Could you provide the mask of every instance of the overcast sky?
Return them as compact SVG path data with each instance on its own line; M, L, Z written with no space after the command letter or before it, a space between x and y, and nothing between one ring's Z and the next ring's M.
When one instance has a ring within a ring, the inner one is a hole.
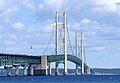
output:
M114 68L120 68L120 15L120 6L119 4L120 0L0 0L0 53L22 54L26 54L41 55L44 50L45 49L50 38L50 36L55 25L55 12L58 11L66 11L67 15L67 23L70 35L70 37L72 44L73 50L75 50L75 31L79 31L79 33L80 33L82 30L85 34L85 53L87 64L91 66L89 67ZM54 32L52 35L52 39L50 42L49 49L50 47L53 51L54 49L54 34L55 36ZM80 38L80 34L79 35L79 39Z

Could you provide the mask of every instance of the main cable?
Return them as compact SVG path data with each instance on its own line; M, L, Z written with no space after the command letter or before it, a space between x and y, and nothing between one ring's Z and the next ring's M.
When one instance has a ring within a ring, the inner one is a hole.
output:
M54 32L54 27L53 27L49 40L45 49L41 54L44 54L48 48L49 45L52 38L52 36Z
M74 52L73 51L71 42L69 33L68 26L67 27L67 31L70 44L70 47L73 55L75 56ZM66 23L67 25L67 22Z

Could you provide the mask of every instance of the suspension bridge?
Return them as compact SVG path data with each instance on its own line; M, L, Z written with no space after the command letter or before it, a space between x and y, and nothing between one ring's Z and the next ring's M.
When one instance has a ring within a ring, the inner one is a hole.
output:
M55 53L53 54L44 54L46 50L47 48L48 50L49 42L47 46L47 47L43 53L43 54L38 56L30 55L6 54L1 53L0 56L0 66L4 66L4 69L6 69L7 76L11 76L12 75L11 72L14 68L15 70L15 76L18 76L19 74L19 67L22 66L23 68L23 76L32 75L51 75L51 63L54 62L55 62L55 74L58 75L59 75L59 64L62 63L64 64L64 72L63 74L65 75L69 74L68 71L67 65L67 61L68 61L72 62L76 64L76 74L78 74L78 67L80 67L82 71L81 72L82 75L87 74L94 74L94 71L90 69L90 67L85 63L84 58L84 47L83 42L84 44L83 36L83 32L81 38L82 38L81 43L82 41L81 50L82 59L77 55L81 55L79 54L78 35L76 33L76 56L74 53L72 49L69 33L67 27L66 12L56 12L56 18L55 16L56 21L56 25L55 44ZM67 41L69 40L70 45L71 49L70 47L72 53L70 55L68 52L68 45ZM87 70L87 73L85 73L86 71L84 70ZM62 17L62 21L61 19L60 17Z

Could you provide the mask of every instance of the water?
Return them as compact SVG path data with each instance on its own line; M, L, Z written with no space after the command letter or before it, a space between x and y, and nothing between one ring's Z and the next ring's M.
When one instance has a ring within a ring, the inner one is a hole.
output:
M25 76L11 77L4 77L6 76L0 77L0 83L120 83L120 75L87 75L83 76L79 75L62 75L64 76L60 75L62 76Z

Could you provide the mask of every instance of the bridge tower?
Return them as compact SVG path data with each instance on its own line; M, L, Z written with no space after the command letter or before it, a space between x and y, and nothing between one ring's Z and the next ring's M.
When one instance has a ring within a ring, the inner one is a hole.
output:
M85 33L81 32L81 45L82 51L81 49L82 61L82 74L83 76L85 72L84 67L84 40L83 36L84 38L84 34Z
M78 37L78 32L76 32L76 57L78 57L78 56L79 50L78 52L79 48L79 44ZM76 76L78 73L78 65L76 63Z
M58 48L62 45L60 45L61 38L60 40L59 35L61 30L64 31L63 33L63 37L64 36L62 40L63 44L62 43L64 50L64 59L65 57L64 62L64 74L67 74L67 36L66 23L66 12L56 12L56 44L55 51L56 55L60 54L59 51L60 49ZM56 62L56 70L55 74L58 75L59 73L58 68L59 62ZM60 22L60 18L62 17L62 21L64 22Z

